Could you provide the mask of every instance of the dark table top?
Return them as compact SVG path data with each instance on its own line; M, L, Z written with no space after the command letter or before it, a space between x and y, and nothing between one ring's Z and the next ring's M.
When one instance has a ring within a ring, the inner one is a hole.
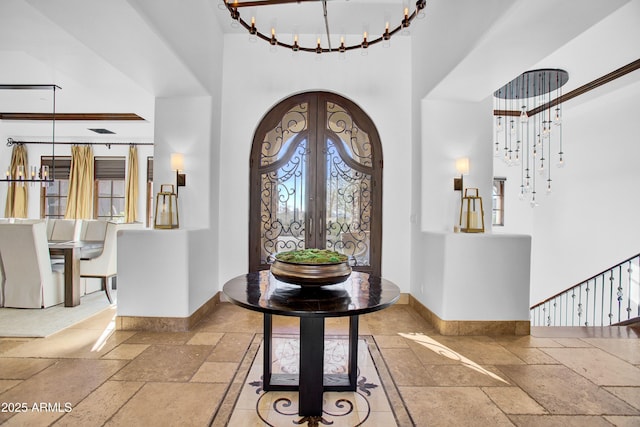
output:
M309 286L303 287L279 281L267 270L239 276L228 281L223 288L224 294L232 303L248 309L264 313L302 317L337 317L363 314L383 309L393 304L399 299L400 291L396 285L385 279L364 273L352 272L350 276L345 282L333 285L323 286Z

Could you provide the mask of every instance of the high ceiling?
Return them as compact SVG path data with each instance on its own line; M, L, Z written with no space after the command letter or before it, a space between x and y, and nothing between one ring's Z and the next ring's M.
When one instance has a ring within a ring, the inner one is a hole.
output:
M222 42L222 34L245 32L232 26L229 14L219 0L1 0L0 6L0 84L55 83L62 87L56 99L57 111L68 113L135 113L149 120L144 122L58 123L59 136L78 138L96 138L87 127L106 127L116 132L116 138L131 140L152 139L154 97L186 96L210 93L219 82L214 80L217 59L206 54L213 44ZM640 0L482 0L427 0L426 19L414 22L413 43L421 43L435 67L441 67L441 79L430 87L428 97L479 100L526 68L561 67L570 72L569 90L640 57ZM393 27L406 5L413 9L414 2L399 0L327 0L327 11L332 34L380 33L388 20ZM240 8L247 21L253 16L262 32L276 26L278 33L308 33L315 38L324 33L322 1L297 4ZM0 111L48 112L51 106L50 94L18 94L0 90ZM526 47L507 58L498 46L516 43L521 39ZM48 135L49 126L33 126L33 136ZM9 135L16 123L1 121ZM638 71L627 79L638 81Z

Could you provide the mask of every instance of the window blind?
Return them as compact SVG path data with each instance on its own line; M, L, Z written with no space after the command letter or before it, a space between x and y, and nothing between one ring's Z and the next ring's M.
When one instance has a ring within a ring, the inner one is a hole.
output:
M101 179L125 179L125 166L126 162L124 157L96 157L94 160L94 179L100 180Z
M55 170L54 172L53 156L41 156L41 166L49 166L49 175L55 179L68 180L69 178L71 162L71 157L63 157L55 156Z

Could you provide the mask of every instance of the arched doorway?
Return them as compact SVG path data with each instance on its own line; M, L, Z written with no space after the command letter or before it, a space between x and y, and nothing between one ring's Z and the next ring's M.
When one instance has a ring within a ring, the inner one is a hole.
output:
M344 253L355 258L355 270L380 275L382 220L382 152L380 138L374 123L362 109L351 101L337 94L326 92L308 92L289 97L276 105L262 119L254 135L250 163L249 272L268 268L267 257L278 252L308 248L325 248Z

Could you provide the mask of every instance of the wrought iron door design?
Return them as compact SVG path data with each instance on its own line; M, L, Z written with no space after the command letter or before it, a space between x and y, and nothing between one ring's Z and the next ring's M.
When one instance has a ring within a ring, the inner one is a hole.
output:
M382 162L381 146L377 131L369 117L354 103L335 94L324 92L312 92L293 96L276 105L263 119L254 136L251 158L251 187L249 249L249 271L268 268L267 257L278 252L308 248L329 248L353 257L356 270L380 274Z

